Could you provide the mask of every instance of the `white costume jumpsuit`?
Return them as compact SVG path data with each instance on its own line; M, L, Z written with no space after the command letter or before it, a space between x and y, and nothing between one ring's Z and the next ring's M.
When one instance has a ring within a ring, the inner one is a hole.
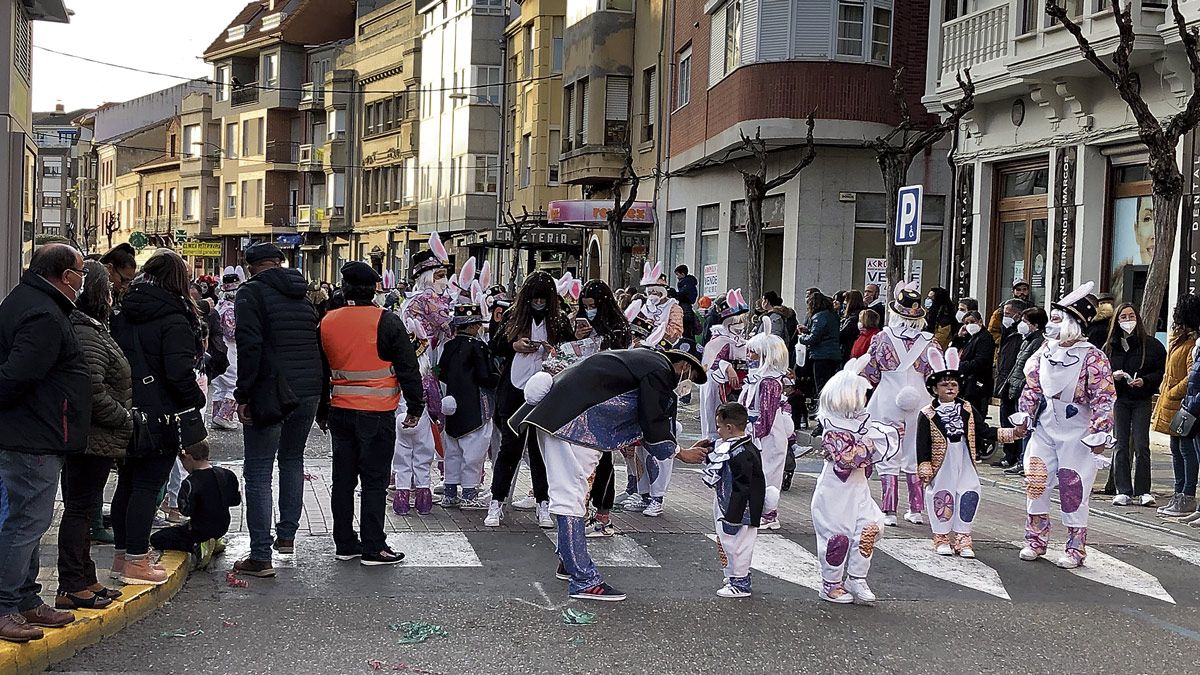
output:
M783 373L776 370L756 370L750 373L738 401L747 408L752 426L750 430L755 445L759 448L767 492L763 510L763 525L776 522L779 497L790 439L794 431L794 424L786 400L783 396Z

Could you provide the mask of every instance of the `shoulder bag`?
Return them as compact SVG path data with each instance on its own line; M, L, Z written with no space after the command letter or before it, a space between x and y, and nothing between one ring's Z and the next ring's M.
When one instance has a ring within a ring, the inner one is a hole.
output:
M183 449L200 442L208 437L200 409L193 408L177 412L161 414L149 412L135 405L131 411L134 427L127 453L130 458L141 458L177 454ZM133 382L152 389L156 398L167 400L167 393L149 368L137 327L130 325L129 329L133 337L134 354L137 370L145 374L141 379Z

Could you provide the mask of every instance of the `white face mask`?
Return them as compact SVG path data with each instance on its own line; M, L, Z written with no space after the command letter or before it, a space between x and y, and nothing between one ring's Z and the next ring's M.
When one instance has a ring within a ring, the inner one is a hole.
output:
M959 310L955 316L955 320L960 323L962 323L964 318L965 318L966 312Z
M1127 335L1131 335L1137 326L1136 320L1134 321L1122 321L1118 323L1120 327Z
M966 324L965 329L969 335L973 336L979 333L982 327L980 324Z
M1047 338L1054 340L1058 339L1062 329L1061 323L1053 322L1046 325L1045 332Z
M926 299L925 299L923 304L926 309L932 308L933 304L933 300L928 298Z
M1031 325L1025 322L1021 322L1017 328L1019 334L1023 336L1029 335L1032 331Z
M1011 328L1015 322L1015 318L1008 316L1004 316L1002 319L1002 324L1004 328Z
M445 292L449 284L449 280L446 278L439 279L435 279L433 282L433 287L436 292L440 294Z

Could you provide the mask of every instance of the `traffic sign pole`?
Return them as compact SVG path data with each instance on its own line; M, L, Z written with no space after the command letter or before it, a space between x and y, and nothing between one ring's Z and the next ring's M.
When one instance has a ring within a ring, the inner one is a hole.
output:
M908 283L912 272L913 247L921 242L921 224L923 212L923 186L919 184L901 187L898 191L897 198L897 211L893 236L894 245L905 247L904 267L900 283Z

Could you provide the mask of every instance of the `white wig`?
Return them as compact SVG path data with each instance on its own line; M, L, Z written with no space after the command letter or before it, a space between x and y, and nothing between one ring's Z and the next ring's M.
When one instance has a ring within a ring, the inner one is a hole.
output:
M433 288L434 274L438 268L433 268L428 270L427 270L418 275L413 284L413 289L418 292Z
M1057 339L1059 342L1070 343L1076 342L1084 337L1083 328L1075 317L1071 314L1062 310L1054 309L1051 316L1057 315L1061 318L1060 325L1061 326L1059 335Z
M888 325L894 328L911 328L917 330L924 330L926 323L925 317L915 318L911 318L905 317L893 312L889 314Z
M844 369L833 375L821 391L819 398L819 409L822 416L845 418L854 418L861 414L866 406L866 394L870 386L867 380L849 369Z
M789 363L789 357L787 345L782 339L773 334L760 332L751 338L747 344L747 349L760 356L760 369L767 370L787 371Z

